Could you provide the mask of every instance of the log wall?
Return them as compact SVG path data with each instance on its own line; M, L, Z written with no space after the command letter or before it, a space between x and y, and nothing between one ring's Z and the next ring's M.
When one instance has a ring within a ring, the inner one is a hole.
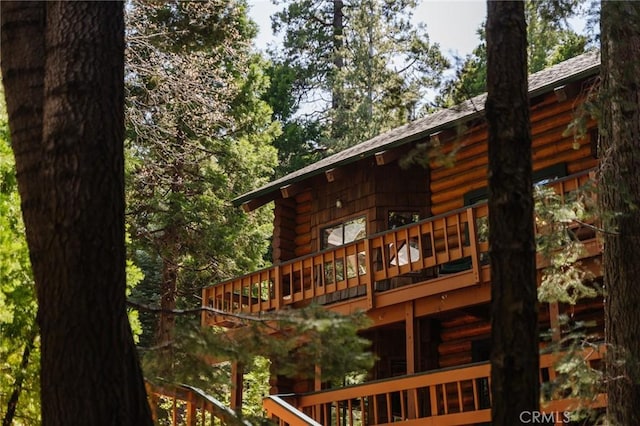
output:
M573 134L567 132L567 127L576 115L578 102L574 99L558 102L555 95L551 93L538 100L531 110L534 172L561 163L566 163L567 174L573 174L596 166L597 161L592 151L591 137L590 132L581 140L574 140ZM458 150L453 168L435 163L431 163L431 208L433 216L464 206L464 194L470 191L486 187L488 162L487 153L487 129L485 123L478 123L465 132L464 136L450 139L446 144L445 153L450 151L454 145ZM595 122L589 121L588 130L595 128Z

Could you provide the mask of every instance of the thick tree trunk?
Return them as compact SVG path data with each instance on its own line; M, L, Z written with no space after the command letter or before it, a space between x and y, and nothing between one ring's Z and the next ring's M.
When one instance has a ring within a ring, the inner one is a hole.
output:
M492 289L492 347L491 362L492 424L499 426L521 424L520 413L539 409L539 363L535 253L533 222L532 167L527 74L526 27L523 2L488 1L487 40L488 66L486 111L489 135L489 202L491 275Z
M125 296L124 199L123 152L124 122L123 111L124 27L122 2L55 2L43 3L2 3L2 68L24 217L39 305L38 319L41 335L41 377L42 417L44 425L152 425L141 372L126 313Z
M637 209L640 204L640 57L640 3L607 1L601 4L602 80L601 94L602 104L602 119L600 123L600 141L599 152L601 157L600 194L599 198L604 228L611 232L604 233L603 273L606 292L605 315L605 332L607 344L607 373L608 415L612 425L640 425L640 309L640 292L638 288L640 241L640 216Z
M47 203L42 199L44 183L40 174L42 143L42 126L44 95L44 81L45 41L44 36L45 2L0 2L1 34L1 63L13 151L16 158L17 180L25 223L40 223L48 218ZM30 255L37 258L44 257L42 253L44 242L51 237L37 233L33 228L27 227L26 232Z

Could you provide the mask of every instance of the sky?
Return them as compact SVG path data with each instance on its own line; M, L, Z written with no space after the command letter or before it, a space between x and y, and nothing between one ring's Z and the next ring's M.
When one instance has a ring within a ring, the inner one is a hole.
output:
M445 0L423 0L414 13L414 21L425 23L431 42L440 43L441 51L452 59L456 56L463 57L471 52L478 44L479 40L476 32L486 15L486 1L482 0L467 1ZM271 23L270 16L279 8L269 0L248 0L250 5L250 17L259 25L260 31L255 45L260 49L264 49L268 43L276 40L271 31Z

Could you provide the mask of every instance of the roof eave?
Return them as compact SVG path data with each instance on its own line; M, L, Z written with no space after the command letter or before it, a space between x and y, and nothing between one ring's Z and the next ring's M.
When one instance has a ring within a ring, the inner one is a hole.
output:
M424 138L438 132L484 116L484 103L482 108L432 127L427 128L378 146L363 151L356 155L335 161L288 179L284 177L276 180L269 184L234 199L232 204L237 207L276 191L286 185L294 184L322 174L331 169L353 163L365 158L372 156L381 151L398 147ZM564 84L575 82L596 74L600 66L599 62L582 70L559 79L553 80L534 89L529 92L530 98L545 94ZM479 98L485 94L475 98Z

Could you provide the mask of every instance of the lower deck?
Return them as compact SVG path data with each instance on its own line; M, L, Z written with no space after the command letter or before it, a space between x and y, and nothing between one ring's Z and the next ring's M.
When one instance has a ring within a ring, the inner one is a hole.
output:
M317 424L325 426L336 425L385 425L399 422L403 425L468 425L491 424L490 365L486 362L457 367L375 381L337 389L283 397L294 410L276 402L278 397L266 398L264 407L282 425L298 425L297 412L301 412L314 419ZM582 400L544 393L540 411L544 412L545 424L563 423L563 419L580 408L601 409L606 406L606 396L599 392L591 400ZM553 354L542 354L540 360L540 378L543 385L555 380L559 376L554 367L560 356ZM603 354L602 346L594 346L574 354L579 361L595 368L599 367ZM526 416L542 415L537 413L522 413ZM528 419L522 419L525 424Z

